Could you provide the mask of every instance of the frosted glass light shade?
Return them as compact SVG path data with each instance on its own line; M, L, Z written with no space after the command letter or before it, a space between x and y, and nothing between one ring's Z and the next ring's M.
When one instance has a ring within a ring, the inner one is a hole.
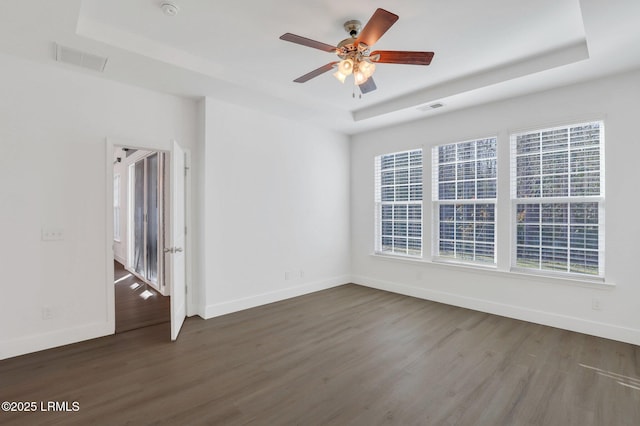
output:
M345 76L350 75L353 71L353 67L354 65L353 60L349 59L345 59L340 62L338 66L338 71L345 75Z
M364 83L368 78L362 71L359 70L354 73L355 84L359 85Z
M359 71L361 71L367 79L374 73L375 69L375 64L372 63L367 61L363 61L361 62L360 62L358 67Z
M339 70L334 73L333 72L333 76L337 79L342 83L344 83L345 79L346 79L346 75L342 73Z

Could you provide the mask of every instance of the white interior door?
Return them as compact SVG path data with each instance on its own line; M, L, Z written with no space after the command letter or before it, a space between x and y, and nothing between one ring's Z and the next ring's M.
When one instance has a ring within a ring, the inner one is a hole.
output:
M174 141L172 146L171 159L170 182L171 215L170 238L171 243L167 253L167 260L170 264L171 294L171 340L176 340L186 315L186 289L185 278L186 274L185 263L185 153L178 143Z

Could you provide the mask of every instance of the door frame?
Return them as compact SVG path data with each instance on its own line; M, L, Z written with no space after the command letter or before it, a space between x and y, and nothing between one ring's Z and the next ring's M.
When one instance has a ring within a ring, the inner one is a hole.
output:
M106 309L106 321L111 334L115 334L115 293L113 264L114 258L113 207L113 162L114 150L117 146L143 150L163 152L171 154L172 139L163 142L148 142L136 140L129 140L120 138L106 137L105 141L106 193L106 235L105 254L106 276L105 287L107 304ZM185 220L188 233L185 237L185 263L186 271L185 284L187 291L187 296L185 300L187 316L192 315L193 310L192 267L192 260L191 215L192 209L191 200L191 173L188 173L185 180L186 184L185 197ZM185 163L189 171L191 166L191 157L189 148L184 148L186 154Z

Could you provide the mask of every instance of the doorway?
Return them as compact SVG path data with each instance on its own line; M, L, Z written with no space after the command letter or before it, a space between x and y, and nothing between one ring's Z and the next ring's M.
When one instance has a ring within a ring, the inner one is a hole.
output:
M129 261L129 254L123 254L123 247L127 247L130 237L125 241L117 241L115 236L119 235L121 240L128 233L114 228L120 220L120 229L124 220L122 213L116 218L116 210L128 211L128 205L132 205L131 200L125 209L122 195L117 203L114 199L114 182L118 179L123 180L128 174L121 169L119 174L115 166L124 161L125 153L118 159L118 148L127 146L134 150L145 150L163 154L165 159L161 176L163 202L157 205L162 206L163 226L159 228L163 235L157 241L157 253L164 266L157 271L165 278L159 282L157 290L166 296L170 296L170 337L172 341L177 340L188 310L192 305L187 302L187 297L189 269L187 269L190 241L187 237L187 229L191 200L189 192L190 184L190 153L181 146L179 142L173 139L164 144L160 143L139 143L133 144L129 141L106 138L107 209L106 222L107 235L106 242L107 278L105 283L107 295L107 323L115 333L115 268L110 268L115 260L128 267L128 271L137 276ZM153 286L153 282L143 280L146 285ZM127 185L121 184L119 191Z
M170 298L166 279L163 249L167 244L165 237L169 215L167 207L168 193L167 184L168 170L165 166L167 153L160 151L150 151L118 146L114 151L113 175L114 179L114 231L114 250L115 334L158 324L171 322Z

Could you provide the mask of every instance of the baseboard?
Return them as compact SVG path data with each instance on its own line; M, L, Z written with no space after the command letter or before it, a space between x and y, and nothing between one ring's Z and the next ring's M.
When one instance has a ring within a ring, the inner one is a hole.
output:
M635 329L544 311L536 310L508 304L499 303L488 300L467 297L456 294L423 288L361 276L352 276L352 282L359 285L446 304L530 322L562 329L633 344L640 345L640 329Z
M0 342L0 360L66 345L109 335L114 334L114 325L106 322L101 322L44 333L21 338L6 340Z
M308 283L275 291L260 294L252 296L228 301L216 304L207 305L205 308L205 314L204 318L207 319L251 308L287 299L342 285L351 282L351 276L340 276L324 280Z

